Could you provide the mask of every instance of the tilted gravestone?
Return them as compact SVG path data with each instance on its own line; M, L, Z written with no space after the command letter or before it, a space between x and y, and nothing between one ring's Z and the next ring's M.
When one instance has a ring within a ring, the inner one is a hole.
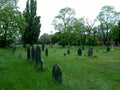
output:
M88 51L88 56L93 56L93 48L90 47Z
M27 46L27 60L31 59L30 58L30 46Z
M80 47L78 50L78 55L81 56L82 55L82 51Z
M45 56L48 56L48 48L46 48L45 52Z
M62 72L59 64L54 64L56 65L53 65L52 71L52 75L55 80L59 83L62 83Z
M70 49L68 49L67 52L67 54L70 54Z
M42 51L44 51L45 46L46 45L42 44Z
M110 46L107 46L107 52L110 52Z
M35 61L35 50L34 46L32 46L31 55L33 61Z
M41 60L41 49L39 45L37 45L36 48L36 64L40 64L39 63Z

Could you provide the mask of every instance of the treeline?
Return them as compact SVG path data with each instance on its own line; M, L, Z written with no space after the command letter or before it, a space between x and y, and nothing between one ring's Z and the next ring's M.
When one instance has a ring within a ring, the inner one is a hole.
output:
M101 8L101 10L96 18L97 19L92 20L88 18L75 18L75 10L68 7L64 8L60 10L58 15L55 18L52 23L54 27L57 32L53 35L50 35L48 39L50 38L50 40L47 40L54 44L57 43L63 46L64 47L66 45L93 45L91 46L98 45L110 45L111 43L115 43L117 46L120 42L120 12L115 11L114 7L110 6L105 6ZM45 34L41 36L43 38Z

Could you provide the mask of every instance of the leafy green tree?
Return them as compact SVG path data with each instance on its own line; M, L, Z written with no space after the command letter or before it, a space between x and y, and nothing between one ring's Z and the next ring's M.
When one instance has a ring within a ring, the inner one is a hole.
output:
M45 44L50 44L50 42L51 36L49 34L45 33L39 37L41 38L39 39L40 43Z
M16 5L16 1L14 0L3 0L1 1L0 14L0 40L1 44L0 42L0 47L5 47L9 45L15 41L15 40L20 38L21 37L23 32L24 32L25 24L25 20L21 13L19 12Z
M53 27L60 32L61 32L63 40L61 39L61 43L65 44L62 46L65 46L66 42L69 44L70 44L70 34L74 23L75 17L74 19L75 13L74 9L72 9L68 7L67 7L65 8L64 8L60 10L58 15L57 15L53 21L53 23L51 23L55 26ZM65 38L67 39L64 39Z
M98 16L97 17L98 21L99 19L100 25L100 30L103 30L101 31L102 33L102 39L104 44L110 43L111 37L110 33L111 33L112 30L111 30L114 25L118 22L119 18L120 17L118 12L115 11L114 7L110 6L106 6L102 7L102 8Z
M25 30L25 32L23 36L23 40L25 44L30 44L31 45L35 43L37 43L39 36L41 24L40 23L40 16L38 16L36 15L37 5L37 1L35 0L28 0L26 4L26 9L24 11L24 16L26 20L27 26Z
M120 22L119 20L118 24L113 27L112 30L111 37L112 35L112 41L115 42L116 45L120 44Z

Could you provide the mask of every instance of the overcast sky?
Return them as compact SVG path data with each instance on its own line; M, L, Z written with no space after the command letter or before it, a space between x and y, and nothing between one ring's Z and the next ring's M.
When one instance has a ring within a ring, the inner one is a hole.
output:
M96 18L96 17L99 13L101 8L106 5L114 6L116 11L120 12L120 0L37 0L37 15L40 16L41 16L41 25L42 23L41 29L41 33L39 34L48 33L50 34L51 31L55 32L53 31L55 31L53 25L51 25L52 21L53 20L55 16L57 16L60 10L66 7L69 7L75 10L76 14L76 17L81 18L79 17L84 17L92 19ZM21 13L24 10L26 6L26 1L28 0L19 0L18 5L20 8Z

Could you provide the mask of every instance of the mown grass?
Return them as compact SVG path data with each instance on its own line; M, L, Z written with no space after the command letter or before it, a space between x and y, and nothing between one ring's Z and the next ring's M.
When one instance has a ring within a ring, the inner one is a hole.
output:
M115 47L115 51L113 52L106 53L106 47L93 47L94 49L94 55L91 57L86 56L89 47L87 46L86 46L82 56L77 56L77 51L79 47L71 47L61 48L58 46L53 46L52 48L49 46L45 46L48 48L49 52L49 56L47 57L45 56L45 52L42 52L42 57L44 60L45 66L44 71L40 71L40 69L31 61L27 61L26 56L26 51L21 46L17 46L17 48L15 53L13 56L11 49L9 48L4 49L0 49L0 90L120 90L120 47ZM52 67L55 63L60 64L62 70L63 80L62 84L57 84L52 77ZM65 55L62 54L66 53L68 48L69 48L71 52L70 55L63 56Z

